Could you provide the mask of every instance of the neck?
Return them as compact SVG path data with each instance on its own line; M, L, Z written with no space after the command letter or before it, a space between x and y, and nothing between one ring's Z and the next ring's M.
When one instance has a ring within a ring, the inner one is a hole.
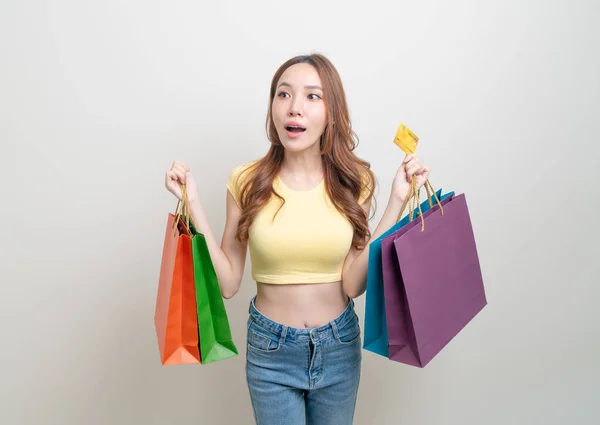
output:
M281 172L286 175L292 176L295 178L315 178L320 179L323 174L323 164L318 145L317 143L316 149L309 149L299 152L284 151L284 158L281 168Z

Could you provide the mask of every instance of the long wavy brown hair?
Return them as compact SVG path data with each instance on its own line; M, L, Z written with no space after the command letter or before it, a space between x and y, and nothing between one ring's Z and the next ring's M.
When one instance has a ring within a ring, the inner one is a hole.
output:
M257 213L274 195L282 200L282 207L285 201L273 188L273 182L279 173L284 157L284 149L272 119L272 105L276 92L277 83L287 68L298 63L308 63L316 69L321 79L327 114L327 123L320 140L320 148L324 171L326 192L336 209L346 216L354 228L352 246L362 250L371 236L368 224L370 218L358 202L363 189L368 191L365 201L372 201L376 180L369 163L357 157L354 151L358 145L358 138L352 128L344 89L338 72L329 59L320 54L295 56L282 64L272 78L266 124L266 129L271 145L268 153L245 170L249 175L241 179L240 196L242 213L238 226L236 237L240 242L248 239L248 231ZM373 201L372 212L376 208Z

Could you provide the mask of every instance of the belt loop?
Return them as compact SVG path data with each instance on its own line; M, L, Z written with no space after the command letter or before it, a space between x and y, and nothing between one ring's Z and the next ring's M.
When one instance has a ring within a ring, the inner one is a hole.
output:
M337 323L336 325L335 321L330 322L330 323L335 339L339 339L339 333Z
M248 312L251 313L252 311L253 310L255 297L252 297L249 303Z
M351 298L349 298L349 301L346 307L345 312L345 313L350 312L354 310L355 306L354 300Z
M286 325L282 325L282 329L280 339L280 344L281 344L285 343L285 339L287 334L288 326Z

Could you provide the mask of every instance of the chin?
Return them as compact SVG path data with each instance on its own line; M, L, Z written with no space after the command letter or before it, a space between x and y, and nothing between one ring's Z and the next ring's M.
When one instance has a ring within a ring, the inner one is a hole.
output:
M305 140L291 139L281 139L281 142L285 150L293 152L301 152L310 149L317 143L315 142L310 143Z
M316 145L318 145L318 139L314 141L308 141L311 140L305 136L297 138L288 138L284 131L284 135L279 134L279 138L285 150L293 152L301 152L312 148Z

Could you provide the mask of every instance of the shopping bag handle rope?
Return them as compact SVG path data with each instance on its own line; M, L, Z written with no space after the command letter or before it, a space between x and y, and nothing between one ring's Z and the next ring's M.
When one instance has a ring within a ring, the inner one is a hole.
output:
M192 225L197 229L193 220L189 207L189 200L187 192L186 184L181 184L180 186L182 194L182 199L178 201L175 214L175 219L173 225L175 229L180 218L182 219L184 224L190 235L192 234L190 226L190 220Z
M397 219L398 223L401 219L407 205L409 209L409 221L412 222L415 210L416 207L419 211L417 215L419 215L421 220L421 231L424 231L424 220L420 204L420 188L416 191L416 179L414 174L411 179L411 185L408 193L404 201ZM440 207L441 215L444 215L443 207L429 179L427 179L424 185L427 192L427 197L430 207L433 208L432 197L435 197L437 203Z

